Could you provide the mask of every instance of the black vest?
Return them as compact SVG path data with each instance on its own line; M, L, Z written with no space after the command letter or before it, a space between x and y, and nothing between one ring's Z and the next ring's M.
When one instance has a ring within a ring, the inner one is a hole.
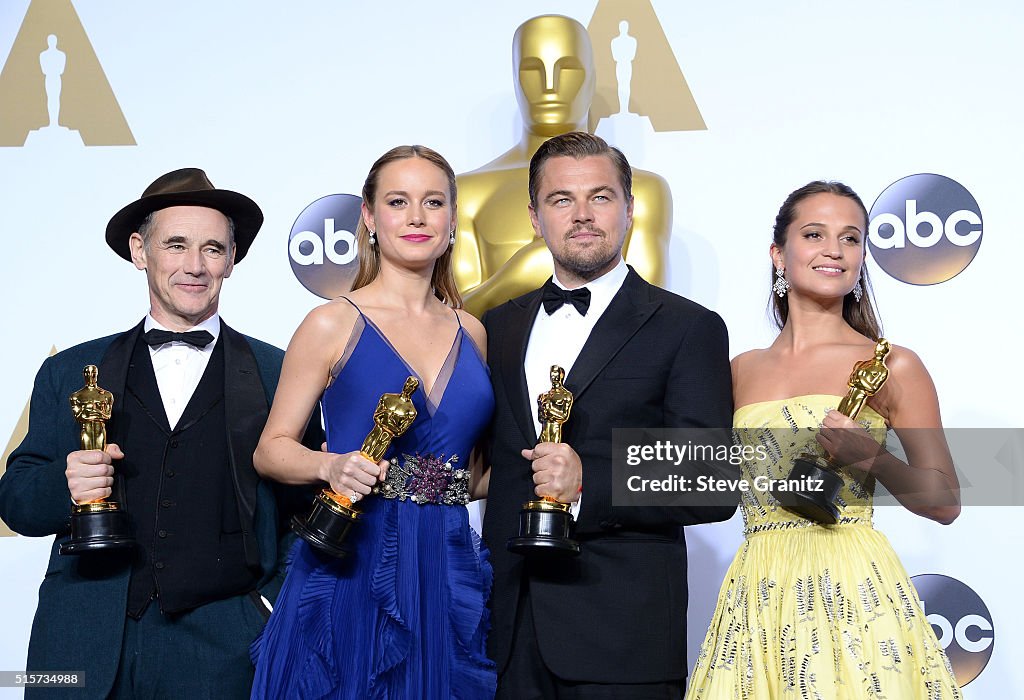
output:
M125 458L118 468L123 478L125 506L133 521L137 545L129 587L128 614L138 619L153 598L157 598L163 613L179 612L253 589L259 572L247 567L237 498L229 460L224 399L224 338L219 338L203 376L174 430L170 430L147 345L140 339L136 344L128 371L123 406L124 428L120 433Z

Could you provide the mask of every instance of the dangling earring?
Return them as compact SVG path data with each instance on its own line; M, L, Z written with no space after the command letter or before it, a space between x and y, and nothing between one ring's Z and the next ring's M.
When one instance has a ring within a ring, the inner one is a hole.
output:
M773 289L778 297L782 298L786 295L790 288L790 285L784 276L785 268L780 266L776 271L777 278L773 285Z
M852 290L853 295L856 303L860 302L863 296L863 288L860 281L858 280L855 286Z
M369 233L368 240L371 247L376 245L377 241L375 231L369 231Z
M455 243L455 231L453 228L450 233L450 244L452 247Z

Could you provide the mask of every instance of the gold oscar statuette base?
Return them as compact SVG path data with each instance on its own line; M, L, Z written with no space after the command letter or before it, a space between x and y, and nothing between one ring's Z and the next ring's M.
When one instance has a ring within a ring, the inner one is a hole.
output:
M77 555L94 551L131 548L135 543L131 531L127 513L121 509L118 503L109 500L73 505L71 519L71 538L59 546L59 554L64 555Z
M344 544L349 531L360 515L360 511L345 497L329 489L323 489L314 499L310 514L305 518L296 515L292 521L292 529L312 546L321 552L335 558L345 558L350 552L350 548Z
M508 550L516 554L534 556L578 556L581 551L579 543L572 538L575 523L570 511L570 505L546 498L524 503L520 512L519 536L510 538L507 544Z
M818 489L814 491L787 490L774 488L770 491L773 497L786 509L809 520L823 524L834 524L838 521L839 511L836 500L843 485L843 480L835 465L825 458L814 454L802 454L796 458L788 478L789 482L800 481L804 483L817 485Z

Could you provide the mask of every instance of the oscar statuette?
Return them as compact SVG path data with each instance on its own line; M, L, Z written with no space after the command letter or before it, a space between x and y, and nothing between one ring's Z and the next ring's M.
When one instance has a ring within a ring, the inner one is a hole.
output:
M527 501L520 510L519 536L508 539L507 548L514 553L524 555L576 556L580 554L580 545L572 537L574 525L570 504L561 502L545 495L541 500ZM573 402L573 397L563 384L565 373L562 367L553 364L550 371L552 388L538 396L538 418L543 426L538 442L562 442L562 426L569 417Z
M94 551L132 547L135 543L130 530L127 514L116 501L104 498L82 503L75 503L72 507L70 539L59 547L60 555L75 555ZM88 365L82 370L86 386L70 395L69 399L72 413L80 425L80 444L82 450L104 450L106 446L106 422L110 419L114 402L113 394L97 385L98 371L96 365Z
M345 543L346 536L360 514L352 499L329 488L325 488L315 497L310 514L305 519L295 516L292 521L292 529L318 551L336 558L345 558L351 551ZM417 378L409 376L401 393L386 393L381 396L373 416L374 427L364 440L359 453L368 460L375 463L382 459L393 438L401 435L410 427L417 417L417 411L410 397L420 384Z
M788 478L790 482L800 481L810 484L819 484L816 491L772 489L771 493L783 507L801 516L822 524L835 524L840 511L835 501L843 485L843 479L838 470L842 467L830 457L806 453L797 457ZM848 381L849 391L837 407L837 411L855 420L868 399L881 389L888 377L889 371L884 361L891 349L890 343L881 337L875 346L873 358L856 363Z

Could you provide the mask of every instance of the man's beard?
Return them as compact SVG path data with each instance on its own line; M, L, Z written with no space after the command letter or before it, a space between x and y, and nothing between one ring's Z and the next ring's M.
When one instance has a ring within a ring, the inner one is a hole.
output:
M594 226L575 226L564 234L564 239L568 242L571 237L583 231L587 231L598 234L602 237L592 245L586 248L569 251L563 250L558 257L553 258L559 265L577 277L587 282L591 281L607 271L621 256L621 246L617 249L611 246L606 245L610 239L609 235L604 230Z

